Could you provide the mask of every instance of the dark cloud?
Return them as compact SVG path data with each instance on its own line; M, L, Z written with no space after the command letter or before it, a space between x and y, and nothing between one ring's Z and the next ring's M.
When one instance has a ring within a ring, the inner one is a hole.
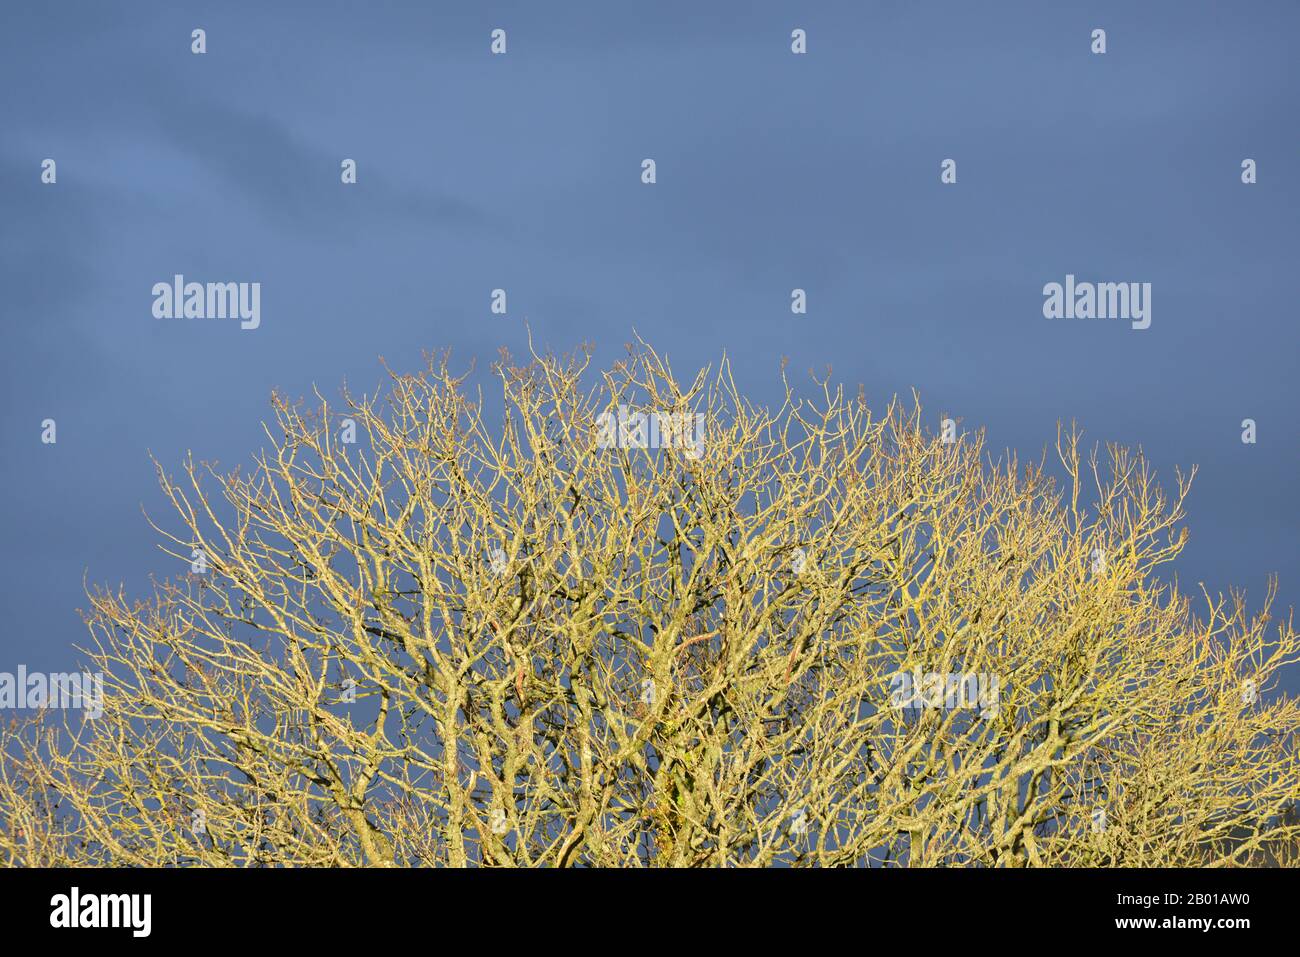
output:
M375 381L379 353L400 367L443 345L484 368L502 342L522 352L526 316L539 342L563 349L589 338L610 359L636 328L684 369L729 354L742 384L774 400L778 357L864 384L874 402L917 385L930 408L987 428L992 442L1036 457L1060 420L1079 419L1092 439L1141 444L1171 482L1173 465L1200 464L1184 584L1244 585L1258 595L1268 572L1279 572L1284 605L1300 596L1291 495L1297 446L1294 293L1300 131L1290 119L1296 92L1293 45L1300 7L1268 3L1228 19L1214 4L1162 2L1088 10L1034 2L999 6L897 3L591 4L228 3L199 10L171 3L15 5L0 32L0 231L7 499L5 609L25 621L78 605L83 573L142 589L161 561L137 509L154 495L145 448L174 463L188 448L234 465L257 445L268 390ZM150 285L179 271L198 279L262 281L264 326L255 332L159 323L150 317ZM1154 284L1151 330L1043 321L1041 287L1066 274ZM38 421L53 408L61 418L58 450L38 446ZM1096 24L1109 30L1109 53L1092 57L1086 38ZM489 57L488 30L507 28L511 53ZM38 184L39 160L60 159L58 187ZM509 318L488 313L489 290L508 288ZM792 27L808 29L810 54L788 53ZM939 186L939 161L958 160L958 185ZM342 158L359 161L359 185L338 183ZM793 287L808 289L809 315L789 314ZM209 54L188 52L192 27L208 29ZM1238 182L1243 157L1260 161L1258 185ZM1259 445L1241 445L1239 421L1259 421ZM638 183L642 158L658 160L658 185ZM31 648L32 635L7 634L0 651ZM61 617L51 644L77 637Z

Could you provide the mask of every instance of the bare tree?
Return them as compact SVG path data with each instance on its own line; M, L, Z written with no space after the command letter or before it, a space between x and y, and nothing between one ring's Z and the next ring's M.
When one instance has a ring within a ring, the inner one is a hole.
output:
M1298 837L1297 703L1274 688L1300 647L1291 622L1249 612L1240 596L1205 598L1200 611L1161 575L1186 542L1182 507L1191 475L1167 496L1142 458L1120 448L1081 453L1078 432L1057 434L1057 462L989 458L980 435L931 435L916 408L894 401L880 415L824 380L804 399L785 380L785 403L773 413L743 398L726 361L685 383L644 343L596 376L587 351L494 365L503 403L497 415L439 358L418 375L394 374L381 394L306 405L275 398L269 446L249 471L223 474L189 460L180 478L158 471L176 518L154 526L186 574L160 584L147 602L102 589L91 594L89 659L107 683L101 717L56 725L48 715L1 732L0 858L10 864L219 865L1128 865L1249 864Z

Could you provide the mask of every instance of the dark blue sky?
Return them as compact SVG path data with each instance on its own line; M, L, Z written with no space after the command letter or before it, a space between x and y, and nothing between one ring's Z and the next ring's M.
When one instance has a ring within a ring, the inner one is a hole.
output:
M146 593L148 572L173 573L139 509L164 514L147 452L176 467L186 450L233 467L260 445L269 392L378 383L380 354L400 370L418 367L421 351L449 346L484 369L501 344L522 350L526 317L539 343L562 350L591 339L607 361L636 329L686 372L729 351L743 387L775 399L779 357L864 385L874 405L915 385L936 424L941 411L988 431L990 444L1036 458L1062 420L1078 419L1090 439L1142 446L1171 486L1174 465L1202 467L1190 503L1191 542L1179 569L1185 588L1243 586L1257 604L1270 571L1280 574L1283 607L1300 597L1295 496L1297 417L1295 286L1300 180L1295 3L776 3L171 3L54 1L0 9L0 268L3 350L3 614L0 667L65 668L82 640L83 577ZM178 273L200 281L261 281L261 327L154 320L150 287ZM1042 286L1065 278L1152 283L1152 324L1044 320ZM791 288L808 290L808 315L790 315ZM509 315L490 314L489 292L507 289ZM58 445L40 444L40 421L57 419ZM342 158L358 161L358 185L340 184ZM508 54L490 55L489 32L507 30ZM808 30L808 54L790 53L792 28ZM1241 419L1258 421L1258 445L1241 444ZM958 160L957 185L939 183L940 162ZM658 162L657 185L639 182L644 157ZM45 157L58 161L58 184L39 182ZM1240 162L1257 160L1258 184L1241 184ZM1090 53L1090 32L1106 29L1108 53ZM190 32L206 29L208 53L192 55Z

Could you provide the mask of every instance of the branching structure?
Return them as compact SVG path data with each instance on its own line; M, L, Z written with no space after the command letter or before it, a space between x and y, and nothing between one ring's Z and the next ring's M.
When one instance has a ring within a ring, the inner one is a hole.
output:
M726 364L679 383L663 358L642 344L612 369L593 376L588 352L496 364L503 402L497 413L439 358L418 375L393 374L382 395L305 406L276 397L269 445L248 473L219 474L191 461L179 478L158 470L176 517L156 526L180 567L201 569L160 585L148 602L99 590L89 611L91 669L105 673L104 715L11 724L0 747L0 859L10 864L643 866L794 865L1159 865L1288 862L1299 833L1298 702L1274 692L1278 671L1300 657L1293 624L1248 613L1241 598L1210 598L1203 613L1160 576L1187 539L1180 524L1189 476L1167 497L1142 458L1119 448L1081 453L1077 433L1059 434L1052 465L989 460L978 434L945 441L923 429L919 409L893 402L880 416L826 381L772 413L744 399ZM624 430L604 442L602 414L621 407L705 426L699 445Z

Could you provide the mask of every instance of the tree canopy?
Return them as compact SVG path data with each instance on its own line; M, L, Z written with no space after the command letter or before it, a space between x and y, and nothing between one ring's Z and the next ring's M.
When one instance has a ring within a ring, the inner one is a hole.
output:
M1299 835L1298 702L1276 690L1278 672L1300 659L1293 623L1248 610L1242 595L1185 597L1166 569L1184 547L1183 506L1192 475L1163 491L1144 457L1119 447L1087 450L1071 428L1038 463L988 455L982 434L929 429L915 400L876 409L825 378L802 395L781 371L784 402L775 412L745 398L726 361L679 381L664 358L642 342L609 369L595 370L590 349L495 363L492 403L441 355L416 374L391 373L376 394L297 402L275 396L267 446L247 468L223 473L193 460L159 478L174 513L153 524L180 572L143 600L102 587L90 593L88 666L104 675L103 714L11 721L0 742L0 859L9 864L525 866L912 865L1029 866L1255 864L1290 855Z

